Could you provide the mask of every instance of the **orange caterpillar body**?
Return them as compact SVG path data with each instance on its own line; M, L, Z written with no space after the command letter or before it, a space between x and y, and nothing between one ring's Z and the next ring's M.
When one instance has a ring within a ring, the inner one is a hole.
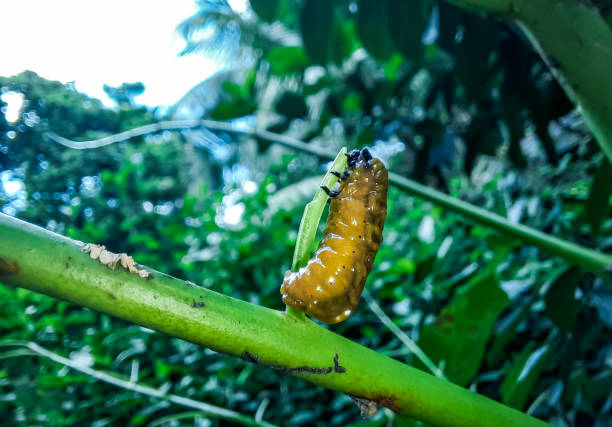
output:
M296 272L288 272L281 288L282 300L288 305L303 311L315 318L327 323L335 323L345 320L355 309L359 301L367 276L371 270L375 256L382 241L382 232L387 210L388 173L383 163L378 159L373 159L367 149L350 151L347 170L342 176L339 190L332 195L328 224L319 248L307 265Z

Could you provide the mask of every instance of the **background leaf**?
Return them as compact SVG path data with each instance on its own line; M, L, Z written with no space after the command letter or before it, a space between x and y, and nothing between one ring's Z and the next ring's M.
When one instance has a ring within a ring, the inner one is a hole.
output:
M427 24L427 20L425 14L425 2L421 0L386 0L389 25L389 32L395 47L405 58L418 61L421 57L424 49L421 40Z
M450 380L459 385L466 385L478 370L495 321L504 308L508 307L509 301L504 291L499 287L499 281L495 276L490 275L472 281L458 289L455 297L440 313L434 322L422 328L419 339L419 345L428 356L438 365L442 360L446 363L444 373Z
M561 330L569 331L573 328L577 314L580 309L580 301L576 299L576 290L583 274L578 267L572 267L561 274L553 283L547 293L545 298L546 304L546 313Z
M326 64L329 59L329 47L332 40L332 27L334 16L334 11L333 2L325 0L306 0L302 9L300 18L302 39L306 52L314 63L322 64Z
M522 410L532 389L539 377L546 364L549 351L549 347L546 345L535 350L533 350L529 347L524 348L519 354L517 354L500 389L503 403L504 403L517 409Z
M593 233L598 233L603 220L608 217L608 213L610 209L610 198L612 194L612 165L608 159L604 157L594 177L585 210L585 214L588 222L591 226Z
M374 57L383 61L389 59L393 51L393 44L389 35L388 26L389 21L386 1L372 0L360 0L358 4L357 25L357 33L361 42L367 51Z
M257 15L263 20L268 22L272 22L276 18L279 6L280 0L249 0L250 5Z

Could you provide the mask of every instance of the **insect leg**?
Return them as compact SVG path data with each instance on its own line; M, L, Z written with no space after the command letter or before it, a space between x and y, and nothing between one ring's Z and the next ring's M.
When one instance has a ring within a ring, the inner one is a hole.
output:
M340 193L340 191L336 190L330 190L327 186L321 185L320 188L324 190L331 198L338 196Z
M345 170L345 171L341 173L336 171L329 172L341 180L343 180L347 179L350 175L350 173L349 172Z
M324 190L328 195L327 203L330 203L332 199L340 194L340 191L336 190L331 190L326 186L323 185L319 187Z

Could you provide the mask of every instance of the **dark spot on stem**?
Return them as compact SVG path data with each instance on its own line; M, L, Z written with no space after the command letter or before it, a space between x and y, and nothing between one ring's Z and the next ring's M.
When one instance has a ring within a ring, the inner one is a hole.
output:
M18 274L20 271L20 267L17 261L7 258L0 257L0 275L9 275Z
M336 353L333 360L335 365L323 368L319 367L303 366L292 368L287 368L282 366L276 365L271 365L272 368L278 370L291 374L307 373L318 374L329 374L333 372L340 373L346 373L346 368L338 364L338 356Z
M193 308L202 308L206 307L206 306L205 302L201 301L197 301L193 300L192 305Z
M336 353L333 359L334 361L334 371L338 373L344 373L346 372L346 368L340 365L339 362L339 357L337 353Z
M305 373L323 374L327 374L331 373L333 369L331 366L326 368L311 367L307 366L301 366L303 367L299 367L287 369L287 372L293 374L307 372Z
M255 354L249 353L248 351L244 351L240 356L241 359L251 363L258 364L260 360L259 356Z
M109 293L107 294L110 299L115 300L117 299L115 295L111 293Z

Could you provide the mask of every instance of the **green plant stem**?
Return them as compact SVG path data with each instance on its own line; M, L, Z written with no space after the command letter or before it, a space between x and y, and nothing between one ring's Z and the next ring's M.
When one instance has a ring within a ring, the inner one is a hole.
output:
M309 261L314 245L317 230L322 214L327 202L328 196L323 189L319 188L316 192L312 201L306 205L300 224L293 256L292 265L292 271L296 271L305 266ZM329 170L323 178L321 185L331 189L334 187L337 182L338 178L329 172L334 171L343 172L347 165L346 148L342 148L336 157ZM301 318L305 317L305 313L290 306L286 306L287 313Z
M319 223L324 209L327 203L328 196L324 190L320 188L315 194L313 200L306 205L299 228L292 265L292 270L296 271L300 268L305 266L309 260L312 252ZM323 178L321 185L326 187L332 189L338 181L337 177L330 173L332 171L343 172L347 165L346 148L342 148L336 157L329 170Z
M518 411L372 351L312 322L288 316L281 312L240 301L141 266L153 275L148 280L120 268L113 270L81 251L83 244L0 213L0 280L4 283L18 286L65 300L195 343L303 378L316 384L349 394L372 400L397 412L440 426L539 426L545 423Z
M576 264L588 271L599 273L605 270L612 270L612 256L564 240L547 234L527 226L511 222L506 218L445 194L436 190L394 173L389 173L389 182L411 195L422 198L454 212L459 213L480 224L491 227L520 240L538 247L554 255L561 256L572 264ZM206 128L213 131L221 131L235 135L252 137L313 155L326 160L333 160L336 154L327 150L287 136L266 131L242 129L236 128L230 123L207 120L186 120L162 122L144 126L124 132L99 139L86 141L75 141L64 138L53 133L47 133L48 137L59 144L76 149L86 149L97 148L163 130L175 130L199 128Z
M48 350L34 342L25 342L17 341L13 343L6 342L0 342L0 346L6 346L10 345L23 346L27 353L19 354L15 351L12 357L39 356L47 358L53 361L85 374L95 379L112 385L118 387L160 399L169 401L177 405L192 408L198 410L197 414L212 417L219 418L240 423L245 425L249 425L269 427L275 427L275 425L270 423L257 421L252 418L231 410L209 404L166 392L138 382L134 382L122 379L120 377L96 370Z
M538 247L552 254L562 257L571 263L581 266L584 270L600 273L607 269L612 268L612 256L579 245L550 235L530 227L517 223L513 223L501 216L447 195L431 188L395 174L390 174L390 181L408 193L432 202L440 206L458 213L480 224L491 227L511 236L519 239L524 242Z
M490 12L506 18L515 19L572 101L581 111L585 122L592 132L605 155L612 161L612 89L612 30L597 8L588 1L576 0L448 0L458 6Z

